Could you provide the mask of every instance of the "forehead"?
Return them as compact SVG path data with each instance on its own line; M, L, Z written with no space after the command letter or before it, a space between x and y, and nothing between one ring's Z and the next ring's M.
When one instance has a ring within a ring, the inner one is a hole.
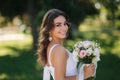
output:
M58 23L62 23L66 21L65 17L63 16L59 16L57 17L53 20L54 24Z

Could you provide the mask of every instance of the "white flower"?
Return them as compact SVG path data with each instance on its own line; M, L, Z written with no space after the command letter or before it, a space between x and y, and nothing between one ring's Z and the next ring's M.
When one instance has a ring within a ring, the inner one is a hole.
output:
M93 44L89 41L84 41L83 43L83 47L86 48L87 48Z
M79 43L78 41L74 46L74 47L78 47Z
M73 52L73 55L77 56L78 54L78 53L75 49Z
M79 49L81 47L83 47L83 46L81 41L78 45Z
M94 53L94 55L99 57L100 55L100 49L99 48L95 48L94 51L93 55Z
M96 47L96 43L94 42L92 42L92 47L95 48Z
M98 62L100 59L99 57L95 57L92 59L92 63Z
M94 48L98 48L99 46L99 44L94 42Z
M86 51L87 55L91 55L93 53L92 48L88 48Z
M78 47L73 50L76 51L78 53L80 50Z

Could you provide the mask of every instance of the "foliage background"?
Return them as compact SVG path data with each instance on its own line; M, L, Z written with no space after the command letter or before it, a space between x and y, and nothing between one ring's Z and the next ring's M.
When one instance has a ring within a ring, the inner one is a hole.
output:
M120 72L119 68L120 66L120 0L59 0L7 0L3 0L5 1L0 1L0 80L42 80L43 68L43 67L36 62L37 58L36 51L38 42L39 30L40 26L43 16L47 10L54 8L57 8L64 11L69 17L72 24L72 25L69 32L69 36L66 40L64 46L72 52L73 46L75 42L85 40L93 40L99 42L102 48L101 55L101 61L98 63L97 76L96 80L120 80L120 76L119 78Z

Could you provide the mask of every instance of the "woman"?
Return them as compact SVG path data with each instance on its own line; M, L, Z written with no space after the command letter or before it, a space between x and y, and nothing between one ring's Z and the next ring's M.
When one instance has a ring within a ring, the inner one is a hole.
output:
M40 63L40 64L44 66L44 73L43 80L49 80L50 78L50 74L51 74L54 80L77 80L81 78L77 72L76 65L76 61L75 63L72 57L72 54L63 46L63 42L67 35L68 30L68 26L69 26L67 17L64 12L60 11L62 10L54 9L50 9L45 15L43 19L40 31L40 37L38 51L38 56L39 56L38 60ZM89 66L85 66L84 69L84 79L88 78L92 76L94 72L94 67L92 64Z

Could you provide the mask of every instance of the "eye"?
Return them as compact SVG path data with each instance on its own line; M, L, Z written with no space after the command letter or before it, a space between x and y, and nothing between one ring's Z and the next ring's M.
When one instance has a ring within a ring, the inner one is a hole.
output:
M64 25L67 26L67 23L65 21Z
M59 24L54 25L57 27L58 27L62 26Z

